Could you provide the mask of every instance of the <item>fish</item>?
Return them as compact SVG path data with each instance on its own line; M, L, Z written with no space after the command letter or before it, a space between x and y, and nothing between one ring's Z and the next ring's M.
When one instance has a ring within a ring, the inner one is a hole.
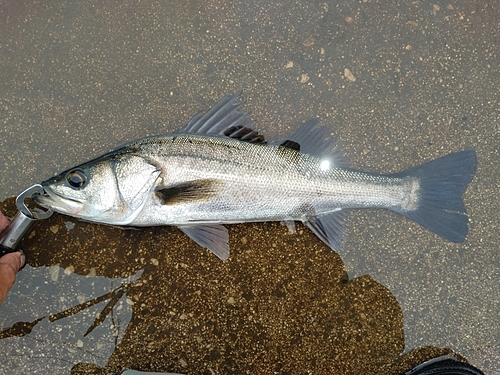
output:
M224 261L229 258L229 234L224 224L251 222L279 221L287 225L291 232L295 232L295 222L301 222L329 247L336 251L342 246L346 217L351 208L382 208L397 212L451 242L463 243L468 233L468 218L462 196L475 174L477 163L475 150L466 150L455 152L402 172L390 174L379 174L351 169L330 129L316 118L306 121L287 137L269 141L254 127L248 113L241 111L240 93L228 94L206 112L200 111L181 129L169 134L147 137L130 142L103 155L58 174L42 182L45 193L33 198L41 206L85 221L123 227L176 226L199 245L208 249Z

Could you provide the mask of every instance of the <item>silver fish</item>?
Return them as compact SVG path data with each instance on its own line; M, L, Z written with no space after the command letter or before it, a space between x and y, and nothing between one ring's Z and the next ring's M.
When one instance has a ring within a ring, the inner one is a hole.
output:
M238 110L242 103L236 103L239 94L226 96L206 113L199 112L188 124L175 133L136 140L90 161L68 170L43 182L46 195L35 198L40 205L83 220L117 226L148 226L175 225L202 247L206 247L223 260L229 257L228 233L223 224L247 222L282 221L294 232L294 221L301 221L332 249L338 249L342 243L346 213L352 208L385 208L402 214L451 242L463 243L468 231L468 219L461 196L473 177L477 164L475 152L470 150L453 153L404 172L389 175L368 173L347 168L329 129L315 119L307 121L289 136L283 139L267 142L262 135L252 128L248 114Z

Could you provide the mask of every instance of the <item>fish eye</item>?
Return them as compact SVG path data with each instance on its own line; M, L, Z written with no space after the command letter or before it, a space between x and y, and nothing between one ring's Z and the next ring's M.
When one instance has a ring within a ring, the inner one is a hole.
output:
M69 171L66 177L66 180L71 187L77 189L81 188L85 186L87 181L87 177L84 171L80 169Z

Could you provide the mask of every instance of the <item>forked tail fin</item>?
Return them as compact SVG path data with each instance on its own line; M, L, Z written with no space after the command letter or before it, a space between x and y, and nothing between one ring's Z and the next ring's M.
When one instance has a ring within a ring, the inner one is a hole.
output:
M396 211L417 222L429 230L450 241L457 243L463 243L468 233L468 219L463 201L462 195L471 181L476 170L477 162L475 151L467 150L450 154L403 172L393 175L397 177L413 176L418 178L420 183L418 208L411 211Z

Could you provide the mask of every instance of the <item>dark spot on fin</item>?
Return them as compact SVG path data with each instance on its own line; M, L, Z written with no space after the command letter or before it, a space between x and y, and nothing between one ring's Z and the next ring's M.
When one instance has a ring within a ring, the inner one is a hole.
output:
M215 197L220 191L223 184L222 181L214 179L201 179L199 180L194 180L172 186L160 188L155 191L158 198L166 205L170 205L184 203L193 203L202 201L206 201Z
M200 224L196 225L182 226L177 227L194 241L201 246L207 248L222 260L227 260L229 256L229 238L227 229L222 224Z
M298 151L300 151L300 144L294 141L290 140L284 140L280 145L280 147L284 147L292 149Z
M279 157L293 164L298 164L300 157L300 145L296 141L286 140L280 144L277 149L276 152Z
M271 144L293 148L290 144L295 143L300 146L300 152L304 154L310 154L322 159L329 160L332 166L339 167L346 167L348 163L336 142L335 138L331 136L331 131L327 126L321 125L319 120L315 119L312 119L307 121L291 134L285 138L281 140L272 141Z
M304 223L307 227L327 245L334 250L337 250L341 247L344 236L344 225L346 217L346 210L338 209L338 210L325 215L310 218L306 221Z
M257 131L253 129L240 125L236 125L228 128L223 131L223 135L232 138L252 143L266 143L264 137Z

